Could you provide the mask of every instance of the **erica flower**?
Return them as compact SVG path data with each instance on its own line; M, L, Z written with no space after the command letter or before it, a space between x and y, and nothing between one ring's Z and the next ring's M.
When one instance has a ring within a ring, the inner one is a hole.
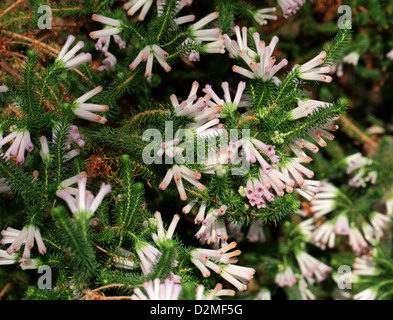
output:
M271 300L271 293L269 289L263 288L258 292L257 296L257 300Z
M86 93L79 97L75 102L76 107L72 111L79 117L86 120L101 123L103 124L106 123L107 119L94 113L95 112L107 112L110 108L106 105L101 105L89 103L86 103L86 101L102 91L103 87L99 86Z
M187 16L178 17L174 18L174 22L176 23L176 26L178 26L185 23L191 22L195 20L195 16L193 15L185 15ZM190 6L192 4L192 0L180 0L177 4L176 9L175 7L174 13L176 14L186 6ZM157 0L157 12L158 16L160 16L164 13L164 8L165 0Z
M121 31L121 21L107 17L101 15L93 14L92 19L93 21L97 21L102 23L106 25L102 30L94 31L89 34L92 39L98 39L97 46L96 44L96 49L102 50L104 52L108 51L109 44L111 36L113 36L116 43L117 42L120 48L123 49L125 48L125 42L121 40L119 34Z
M174 215L171 223L169 227L168 228L167 232L165 232L162 219L160 212L156 211L154 215L155 218L157 223L157 233L153 233L152 235L153 241L157 244L158 244L163 241L167 240L172 239L174 232L175 229L179 220L180 220L180 216L177 214Z
M365 157L359 152L345 158L344 160L347 165L346 171L347 175L358 169L372 164L373 160L369 158Z
M350 227L349 240L349 244L354 252L358 255L362 253L363 251L367 251L369 247L368 243L367 243L362 234L357 227L353 224L352 223Z
M353 271L354 274L360 276L375 276L379 274L379 270L376 263L374 262L373 261L371 257L366 255L364 256L355 258L353 266L354 270Z
M351 53L343 57L343 61L349 64L351 64L355 66L358 64L359 58L360 57L359 53L355 52L351 52Z
M248 284L252 278L255 271L254 269L233 264L237 262L236 256L240 255L240 250L230 252L228 251L236 247L237 243L233 242L216 250L212 249L194 249L191 253L191 261L201 272L204 277L210 276L210 269L217 273L233 285L240 291L246 290Z
M320 108L324 108L328 106L332 106L334 104L321 101L310 99L306 99L308 100L299 100L298 103L298 107L294 109L290 112L290 118L294 120L312 115L312 113Z
M259 217L259 218L252 220L249 230L247 234L247 239L251 242L265 242L266 240L266 238L262 227L263 225L262 220L263 219Z
M270 7L272 8L266 8L257 10L253 17L259 25L265 25L269 22L266 20L277 20L277 16L270 14L267 13L276 12L277 9L274 7Z
M204 291L206 291L204 286L203 285L199 285L196 289L196 295L195 300L213 300L218 297L223 296L234 296L236 291L228 289L223 289L222 285L221 284L217 284L214 289L207 293Z
M144 242L139 244L137 249L136 251L140 261L143 274L146 276L151 273L153 267L158 263L159 259L162 254L160 251L148 243Z
M305 2L305 0L278 0L278 4L279 4L283 12L285 18L287 18L292 15L296 14L297 11L302 7Z
M314 242L319 243L320 243L320 247L324 250L327 246L332 249L335 245L336 233L334 229L334 222L330 220L328 220L328 221L322 224L318 227L315 230L312 234L313 240Z
M292 287L297 281L292 269L288 266L286 266L284 270L281 272L276 274L275 278L275 282L278 286L282 287L287 286Z
M299 280L298 285L299 292L302 300L315 300L316 298L314 294L308 289L308 287L307 283L304 278L303 278Z
M186 200L187 198L182 180L182 178L189 182L200 190L202 191L206 188L198 181L201 177L201 174L190 169L183 165L177 166L179 165L175 165L170 169L168 170L163 180L159 186L160 190L165 190L173 178L175 182L177 188L180 195L181 200Z
M134 70L142 61L146 61L146 65L145 76L149 78L152 74L153 62L154 57L164 69L167 73L172 69L168 64L165 59L168 57L168 53L166 52L158 46L154 44L154 45L150 46L146 46L143 50L141 50L137 56L129 66L131 70Z
M323 263L317 259L313 257L304 251L298 251L296 254L296 260L297 260L302 274L308 281L313 282L312 276L316 278L318 282L324 281L332 270L332 268Z
M13 253L10 255L7 251L3 250L0 249L0 265L8 265L15 264L17 260L17 255Z
M5 137L0 140L0 150L7 143L13 140L10 146L3 156L6 162L11 158L15 156L17 157L16 159L17 163L24 163L25 159L25 151L31 152L34 148L30 138L30 133L26 130L21 130L17 131L14 131Z
M199 239L201 244L204 244L206 242L209 244L213 244L213 248L218 248L221 241L221 246L227 245L228 233L227 235L226 225L225 221L221 218L225 213L227 207L223 205L218 209L213 210L207 214L205 218L202 221L202 225L199 231L195 235L197 239ZM199 211L197 216L195 220L196 223L201 221L201 213L204 212L204 209Z
M46 253L46 248L45 246L38 228L37 228L32 225L23 227L22 231L8 227L7 229L2 231L1 233L3 237L0 244L11 244L7 250L7 254L11 255L15 252L19 251L22 245L25 244L23 254L23 258L27 259L30 258L30 252L34 245L34 239L39 251L42 255Z
M321 53L306 63L297 68L297 70L299 73L299 77L304 80L312 80L317 81L330 82L332 81L332 77L322 74L325 73L330 73L331 69L330 67L317 67L321 65L322 65L326 56L326 52L322 51Z
M75 38L73 35L69 35L65 44L61 50L57 58L57 61L62 61L67 69L71 69L76 67L83 63L92 61L92 57L90 53L79 53L79 55L75 56L75 55L80 49L84 47L84 41L79 41L70 51L69 49L73 42L74 42Z
M127 10L127 14L131 16L135 15L137 11L141 10L138 17L138 20L143 21L145 18L147 14L153 3L153 0L132 0L127 2L123 5L123 9Z
M317 218L327 214L333 211L336 207L336 198L340 190L333 185L325 182L319 187L321 191L317 193L311 203L311 209L314 213L315 218Z
M77 194L73 197L69 188L67 187L56 192L57 196L65 201L73 214L77 219L83 218L86 219L90 219L98 208L106 194L108 194L111 190L111 185L103 183L99 191L95 197L90 193L86 194L86 187L87 179L86 175L79 175L75 177L77 181L78 187ZM70 183L70 180L65 183Z
M0 93L3 93L7 91L8 89L6 86L2 85L0 85Z
M50 160L50 158L49 147L47 138L45 136L41 136L40 138L40 142L41 146L40 155L43 161L46 162Z
M264 41L261 41L259 33L255 32L253 38L257 51L255 52L247 47L247 30L244 26L242 29L242 36L240 39L240 33L239 29L235 27L235 31L238 38L238 42L231 41L227 37L225 44L232 57L240 57L250 67L251 71L235 65L232 69L235 72L252 79L258 78L267 81L273 78L277 72L288 64L288 60L284 59L276 65L276 58L272 55L279 40L278 36L273 37L267 47Z
M178 300L182 287L181 285L177 283L171 278L166 278L163 282L158 278L143 283L143 289L145 290L146 294L139 288L134 288L134 293L131 297L132 300Z
M372 287L360 292L353 296L353 299L356 300L375 300L377 296L378 292L378 289L374 287Z

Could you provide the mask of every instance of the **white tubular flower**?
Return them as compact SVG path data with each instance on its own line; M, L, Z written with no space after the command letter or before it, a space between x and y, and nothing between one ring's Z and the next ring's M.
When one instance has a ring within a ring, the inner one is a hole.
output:
M217 12L213 12L208 15L192 25L190 27L193 32L194 35L196 31L197 31L204 27L204 26L208 24L219 17L219 13ZM212 30L214 30L213 28ZM209 41L208 39L207 41Z
M310 255L304 251L298 251L296 254L296 259L298 262L301 272L304 277L309 278L315 276L318 282L324 281L332 270L333 269Z
M46 253L46 247L43 241L40 233L38 228L34 227L33 225L29 225L24 227L21 231L19 230L8 227L7 229L2 231L1 233L3 237L0 244L7 244L12 243L6 251L10 256L15 252L19 251L22 245L25 244L23 255L24 259L30 259L30 252L34 245L34 239L39 251L42 255Z
M303 278L299 280L298 285L299 292L302 300L315 300L316 298L316 297L308 288L308 286L304 278Z
M166 278L163 282L158 278L143 283L143 289L145 290L146 294L139 288L134 288L134 293L131 297L132 300L178 300L182 287L181 285L177 283L171 278Z
M270 290L266 289L267 288L263 288L258 292L257 296L257 300L271 300L271 294Z
M334 230L337 235L349 235L350 231L348 218L346 214L344 213L340 214L339 214L334 225Z
M207 294L205 294L205 288L203 285L199 285L196 289L196 293L195 300L214 300L219 299L220 296L234 296L236 291L227 289L222 289L222 284L217 284L214 289Z
M390 222L391 222L391 217L387 215L385 215L379 212L374 211L369 215L370 222L374 229L376 234L377 239L381 238L388 230Z
M309 218L305 220L296 225L296 227L299 231L304 237L305 241L309 242L311 241L314 230L315 229L314 224L315 221L314 218Z
M195 20L195 15L185 15L187 16L178 17L173 20L176 24L176 26L178 26L185 23L191 22ZM180 0L177 5L174 11L175 13L176 14L186 6L190 6L192 4L192 0ZM164 8L165 0L157 0L157 13L160 17L163 13Z
M202 192L205 188L198 180L201 178L201 174L197 172L190 169L183 165L177 166L179 165L175 165L170 169L168 170L163 180L159 186L160 190L165 190L173 178L175 182L177 188L180 195L181 200L186 200L187 198L182 180L183 178L190 183L196 187Z
M96 196L90 193L86 192L86 188L87 178L85 174L80 174L75 177L69 179L62 183L66 185L69 183L73 183L75 178L76 178L78 185L76 196L74 198L72 195L69 187L57 191L56 194L57 196L65 201L73 214L77 219L82 217L89 218L94 215L95 212L98 208L106 194L111 193L111 185L103 183L102 184L100 189Z
M138 20L143 21L145 18L153 3L153 0L132 0L127 2L123 5L123 9L126 10L128 15L131 16L135 15L138 10L141 9L140 14L139 12Z
M167 232L165 232L162 219L160 212L156 211L154 214L155 219L157 223L157 233L153 233L152 235L153 241L157 244L158 244L166 240L168 240L172 239L174 232L179 220L180 220L180 216L177 214L174 215L171 223L169 227L168 228Z
M297 282L297 280L294 274L292 269L288 266L286 266L284 270L281 272L276 274L275 278L275 282L278 286L282 287L286 286L291 287Z
M314 218L318 218L331 212L335 209L337 204L336 199L339 189L330 183L324 182L319 188L320 190L311 201L311 211L314 212Z
M266 46L264 41L261 41L259 33L255 32L253 35L253 39L258 52L255 52L247 47L247 28L243 27L242 30L242 36L240 36L240 30L235 27L235 31L239 42L230 41L229 37L224 37L224 42L228 51L229 51L231 57L241 57L250 68L251 71L235 65L232 69L233 71L251 79L255 79L258 78L267 81L273 78L277 72L288 64L288 60L284 59L276 66L276 58L272 55L279 39L276 35L271 40L268 46Z
M369 158L365 157L359 152L345 158L344 160L347 165L346 172L348 174L349 174L356 170L372 164L373 160Z
M41 264L41 262L37 259L32 259L18 258L18 262L20 263L20 268L23 270L33 270L38 269Z
M376 263L372 261L371 257L369 256L365 256L361 257L356 257L353 266L354 270L353 271L354 274L360 276L377 276L379 272L379 270Z
M41 157L44 162L48 162L50 160L50 156L48 142L47 138L45 136L41 136L40 139L41 149L39 153Z
M18 131L14 131L5 137L0 140L0 150L4 145L12 140L13 141L7 151L2 155L6 162L7 161L16 155L16 162L22 164L24 163L25 159L25 151L31 152L34 148L30 138L30 133L26 130L20 130Z
M138 246L137 251L136 249L137 254L140 259L142 271L145 276L146 276L152 272L152 270L153 266L157 264L162 254L160 251L148 243L144 242Z
M290 117L293 121L300 118L307 117L312 114L315 110L317 110L321 108L325 108L334 105L331 103L329 103L321 101L309 99L305 100L299 100L298 103L298 107L290 111Z
M102 23L108 26L110 26L109 28L105 28L101 30L90 32L89 36L93 39L97 39L103 37L111 36L119 34L121 31L120 25L121 25L120 21L118 20L107 17L101 15L93 14L92 19L93 21L97 21Z
M15 264L17 261L17 255L13 253L10 255L7 251L3 250L0 249L0 265L8 265Z
M195 266L199 269L204 277L208 277L210 273L209 269L213 270L233 285L240 291L247 290L247 285L253 276L255 270L251 268L234 265L237 261L235 257L240 254L240 249L229 253L228 251L236 247L236 241L229 244L224 246L217 250L207 249L196 249L191 252L191 260ZM219 262L221 266L215 264Z
M137 266L131 257L133 255L132 252L129 251L123 248L119 248L119 250L124 257L114 256L113 258L114 264L116 268L121 268L131 270L133 270L137 268Z
M76 67L83 63L92 61L92 57L90 53L80 53L79 55L75 56L75 55L80 49L84 47L84 41L79 41L70 51L69 49L72 43L74 42L75 38L73 35L69 35L65 44L59 54L56 60L58 61L62 61L67 69L71 69Z
M153 61L154 57L164 69L167 73L172 69L168 64L165 59L168 57L168 53L166 52L158 46L154 44L154 45L150 46L146 46L143 50L141 50L137 56L129 66L131 70L134 70L142 61L146 61L145 77L150 78L152 75Z
M357 66L360 56L358 52L351 52L351 53L343 57L343 61L349 64L352 64L353 66Z
M0 85L0 93L3 93L8 91L8 88L6 86L2 85Z
M299 77L304 80L320 81L328 83L332 81L332 77L325 75L322 74L325 73L330 73L332 68L328 67L317 67L324 63L324 58L326 57L326 53L327 52L323 51L321 53L306 63L297 68L297 70L299 73Z
M260 217L256 219L255 219L251 222L249 230L247 234L247 239L251 242L264 242L266 241L266 237L264 233L263 228L262 218Z
M270 14L267 13L276 12L277 9L274 7L270 7L272 8L266 8L257 10L253 17L259 25L265 25L269 22L266 20L277 20L277 16Z
M75 104L76 106L73 112L79 117L86 120L103 124L107 122L107 119L94 113L95 112L107 112L110 108L106 105L101 105L89 103L86 103L86 101L102 91L104 87L98 86L76 99Z
M315 230L312 234L312 238L315 243L319 243L322 250L326 249L326 245L330 248L334 248L335 244L336 234L334 228L334 222L329 220L321 225L317 228Z
M354 252L355 254L360 255L363 251L367 251L369 247L369 245L368 244L359 230L354 224L351 224L350 228L349 239L349 244Z
M357 294L353 296L353 300L375 300L377 296L378 292L378 289L373 287L360 292Z
M244 291L247 289L247 285L251 280L252 279L255 272L255 270L251 268L247 267L234 265L233 264L223 265L223 269L220 275L222 277L232 284L234 286L240 291Z

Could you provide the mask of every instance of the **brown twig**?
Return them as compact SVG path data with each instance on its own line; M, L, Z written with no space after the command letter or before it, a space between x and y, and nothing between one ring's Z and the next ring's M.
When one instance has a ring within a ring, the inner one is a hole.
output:
M9 288L11 287L11 283L7 283L7 285L1 290L0 295L0 301L4 295Z

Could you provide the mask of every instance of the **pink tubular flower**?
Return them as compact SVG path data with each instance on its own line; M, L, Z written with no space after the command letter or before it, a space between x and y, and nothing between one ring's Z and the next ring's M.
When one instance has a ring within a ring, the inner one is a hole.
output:
M46 248L43 241L40 233L38 229L32 225L24 227L21 231L9 227L1 232L2 236L1 244L7 244L12 243L6 251L10 256L15 252L19 251L22 245L25 244L23 255L24 259L30 259L30 252L34 245L34 238L39 251L42 255L46 253Z
M170 169L168 170L163 180L159 186L160 190L165 190L173 178L175 182L177 188L180 195L181 200L186 200L187 198L184 187L182 182L182 178L183 178L190 183L196 187L202 192L205 188L198 180L201 178L201 174L195 171L190 170L190 169L183 165L177 166L179 165L175 165Z
M14 140L9 148L3 156L6 162L7 161L14 156L18 157L16 159L17 163L24 163L25 159L25 151L31 152L34 148L30 138L30 133L26 130L19 131L14 131L5 137L0 140L0 150L2 146L14 139Z
M326 57L326 53L327 52L323 51L321 53L308 62L304 64L297 68L297 70L299 73L299 77L304 80L310 80L328 82L328 83L332 81L332 77L325 75L322 74L325 73L330 73L331 69L330 67L317 67L324 63L324 58Z
M312 233L313 241L317 243L320 243L321 249L325 249L327 244L328 248L333 248L335 245L336 233L334 229L335 226L333 222L329 221L327 221L321 225Z
M0 85L0 93L3 93L9 90L8 89L6 86L2 85Z
M17 263L17 255L13 253L11 255L6 252L8 251L2 250L0 248L0 266L3 265L9 265Z
M267 240L266 239L262 226L262 218L257 218L252 221L248 232L247 235L247 239L251 242L264 242Z
M90 32L90 34L89 34L92 39L96 39L113 35L117 35L121 32L120 25L121 24L119 20L114 19L107 17L101 15L93 14L92 19L93 21L97 21L102 23L108 26L110 26L109 28L105 28L101 30L97 31Z
M222 206L220 209L216 209L207 214L207 216L203 219L201 228L195 235L197 239L199 239L201 244L207 243L212 244L214 249L218 249L221 241L221 246L227 245L228 236L226 228L226 222L220 217L225 214L226 206ZM200 210L196 219L195 220L196 223L202 220L199 214L204 211Z
M285 18L287 18L292 15L296 14L297 11L302 7L305 2L305 0L278 0L278 4L279 4L283 12Z
M145 241L136 251L138 256L140 259L142 271L145 276L146 276L151 273L153 266L157 264L162 253L157 249Z
M277 273L275 277L275 282L278 286L282 287L287 286L292 287L297 281L292 269L288 266L282 271L284 272Z
M137 56L129 66L131 70L134 70L142 61L146 61L145 77L150 78L152 75L153 61L154 57L164 69L167 73L172 69L168 64L165 59L168 57L168 53L163 50L158 46L154 44L154 45L150 46L146 46L145 48L141 50Z
M83 119L104 124L107 120L106 118L98 115L93 112L107 112L110 108L106 105L101 105L89 103L86 103L86 101L102 91L103 87L99 86L80 96L75 102L77 107L73 111L76 115Z
M68 51L72 43L74 42L75 38L73 35L69 35L65 44L59 54L56 60L61 61L64 63L66 68L71 69L76 67L83 63L92 61L92 57L90 53L80 53L79 55L75 56L75 55L80 49L84 47L84 43L83 41L79 41L70 51Z
M300 251L296 253L296 259L298 262L302 275L311 281L313 276L315 276L318 282L324 281L328 275L332 270L332 268L323 263L310 255L304 251Z
M369 249L369 245L368 244L359 230L354 224L351 224L350 228L349 239L349 244L356 255L360 255L363 251L367 251Z
M174 278L166 278L163 282L158 278L143 283L143 288L147 294L147 297L140 288L135 288L134 293L131 297L132 300L178 300L179 295L182 289L181 285L175 282Z

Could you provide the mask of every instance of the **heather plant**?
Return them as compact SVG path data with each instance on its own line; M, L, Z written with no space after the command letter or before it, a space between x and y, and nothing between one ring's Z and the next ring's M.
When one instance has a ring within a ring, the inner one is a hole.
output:
M1 47L0 206L1 247L0 252L0 285L5 288L2 294L9 299L68 300L114 299L189 300L233 299L259 300L272 299L391 299L392 268L390 220L392 213L390 160L393 152L388 134L376 143L373 154L365 154L344 139L355 137L346 127L361 131L346 115L352 94L332 96L325 93L338 88L336 70L338 63L358 58L346 54L351 46L359 46L352 19L321 30L325 41L315 40L312 48L305 37L293 38L276 26L306 21L319 2L302 0L262 1L131 0L127 1L46 1L19 1L1 4ZM349 276L336 271L347 265L353 271Z

